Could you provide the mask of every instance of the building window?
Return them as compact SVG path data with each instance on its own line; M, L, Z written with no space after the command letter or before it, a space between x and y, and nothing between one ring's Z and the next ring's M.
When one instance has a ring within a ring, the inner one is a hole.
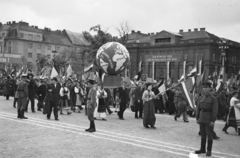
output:
M20 38L24 38L24 34L22 33L20 33Z
M28 37L29 40L33 40L33 35L29 34Z
M37 35L37 40L40 41L41 41L41 39L40 35Z
M32 58L32 53L28 53L28 58Z
M50 45L46 48L49 50L51 50L51 46Z
M2 37L5 37L5 33L2 33Z
M31 43L29 43L28 46L28 48L33 48L33 44Z
M41 45L39 44L37 48L38 49L40 50L41 49Z
M37 57L38 59L41 55L39 52L37 55Z
M171 42L171 38L157 38L156 40L155 38L155 43L162 43L162 44L166 43L170 43Z

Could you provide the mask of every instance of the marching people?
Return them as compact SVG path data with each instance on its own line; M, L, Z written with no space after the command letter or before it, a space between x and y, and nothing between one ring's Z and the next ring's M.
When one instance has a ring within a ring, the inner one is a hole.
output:
M75 109L78 110L79 113L81 113L82 100L84 100L82 98L84 94L83 95L83 91L81 87L80 88L80 83L78 82L77 81L75 87L74 85L74 89L75 99L76 97L74 104L75 105Z
M182 114L183 114L183 118L184 122L190 122L188 121L187 110L187 102L182 93L184 93L178 88L180 87L176 87L176 93L175 91L174 101L177 111L176 116L175 114L174 118L176 122L178 117L179 118L181 115Z
M46 97L47 87L46 83L46 79L40 79L40 84L38 88L37 89L38 103L37 105L38 111L42 111L44 98Z
M143 92L142 99L144 103L143 102L144 106L143 112L144 110L143 124L145 128L151 128L156 129L155 124L156 120L155 113L155 109L153 99L155 99L159 96L156 95L156 97L154 93L152 90L152 84L150 83L146 83L146 90Z
M226 123L223 129L221 130L223 131L227 134L228 134L227 130L230 126L231 127L235 128L236 132L240 135L240 99L239 101L240 95L239 97L239 92L234 92L236 93L232 94L233 96L230 101L230 107Z
M116 91L115 99L114 103L115 101L115 112L118 112L120 107L120 100L119 93L120 92Z
M33 74L31 73L29 73L28 76L29 80L28 87L29 95L29 99L26 106L25 112L29 111L28 110L28 106L30 100L31 103L31 109L34 114L35 112L35 96L37 88L37 85L33 78Z
M97 93L96 97L97 105L94 112L94 119L101 119L106 121L106 107L105 98L107 98L107 94L105 90L103 89L101 89L101 85L98 85L97 88Z
M119 88L118 93L119 91L120 103L120 111L118 113L119 119L124 120L123 116L125 109L126 111L128 100L128 91L126 87L126 82L124 81L122 81L122 87Z
M29 94L27 93L29 93L28 90L28 83L26 82L27 78L27 74L22 74L21 80L18 85L17 89L18 93L18 105L17 103L18 109L17 107L18 111L18 115L17 117L21 119L28 119L28 118L24 116L24 114L25 106L26 106Z
M88 118L90 122L90 127L84 131L88 132L96 132L96 129L94 119L94 112L97 105L97 86L98 86L96 81L95 80L91 80L89 79L90 88L89 90L86 98L87 102L87 112Z
M109 115L111 115L113 113L111 109L110 110L110 105L112 102L112 97L111 92L109 88L104 88L104 89L107 94L107 96L104 100L104 101L106 105L106 109Z
M10 95L11 96L13 88L13 84L11 80L11 77L9 76L7 76L6 81L5 79L3 90L4 96L6 96L6 100L9 100Z
M67 82L63 82L62 87L61 85L60 91L59 93L61 98L60 103L60 114L63 114L63 109L66 109L68 115L72 113L68 110L70 110L70 91L67 86L69 82L69 80L65 81Z
M20 79L17 79L16 82L15 81L13 88L14 86L14 96L13 107L16 108L16 105L18 101L18 93L17 88L20 81Z
M206 156L211 156L212 154L213 136L213 132L214 124L217 118L218 110L218 103L216 97L215 97L210 93L211 87L211 83L207 81L202 83L204 95L199 98L197 106L196 117L197 122L200 126L201 136L201 146L200 150L195 151L196 154L206 153ZM206 150L206 141L207 143L207 153Z
M59 99L60 95L59 97L59 92L61 87L56 77L54 77L51 79L51 83L48 87L48 92L50 93L49 98L49 104L47 108L48 109L47 112L47 119L50 119L52 111L53 109L54 116L56 121L60 120L58 118L58 109Z
M143 110L143 102L142 98L144 90L144 86L142 82L139 82L137 88L135 90L135 118L142 118ZM138 114L139 112L139 116Z

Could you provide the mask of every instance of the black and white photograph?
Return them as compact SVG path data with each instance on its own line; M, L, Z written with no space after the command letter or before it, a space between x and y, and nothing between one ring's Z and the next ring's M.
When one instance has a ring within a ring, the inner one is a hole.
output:
M240 0L234 0L75 0L0 0L0 154L0 158L204 158L208 157L219 158L240 158Z

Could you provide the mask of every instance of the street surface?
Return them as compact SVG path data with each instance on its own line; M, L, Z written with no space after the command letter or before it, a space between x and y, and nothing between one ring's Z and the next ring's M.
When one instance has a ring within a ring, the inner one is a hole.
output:
M73 113L70 115L59 115L59 121L55 121L52 113L51 120L47 120L45 115L38 111L32 114L29 103L29 111L24 115L30 119L25 120L23 119L17 119L17 109L13 108L13 98L7 101L4 97L0 96L0 158L89 158L161 158L184 158L189 157L189 153L194 151L200 148L200 136L198 136L199 127L196 123L195 118L189 118L190 123L184 123L181 117L177 122L172 116L167 114L156 114L156 125L157 129L144 129L142 119L134 119L134 113L127 109L124 115L125 120L119 120L116 113L107 116L107 121L99 120L95 121L97 132L93 133L84 132L89 126L89 122L84 112L80 113ZM228 129L228 135L221 131L224 125L224 121L217 121L215 125L215 130L220 139L213 142L213 158L240 158L240 138L232 127ZM207 157L204 155L199 155L199 157Z

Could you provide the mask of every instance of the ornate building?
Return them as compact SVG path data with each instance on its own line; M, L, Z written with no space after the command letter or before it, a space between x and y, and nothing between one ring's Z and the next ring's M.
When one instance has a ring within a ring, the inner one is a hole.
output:
M5 23L0 25L0 53L9 54L20 54L26 61L28 65L36 74L37 60L39 55L46 55L50 60L54 53L59 53L64 52L68 53L80 51L81 48L87 46L88 44L84 37L79 33L74 33L70 31L62 30L57 30L53 31L49 28L40 29L36 26L29 26L29 24L21 21L17 23L14 21Z
M131 58L130 73L131 79L141 69L143 70L143 74L147 74L148 77L156 79L169 77L171 80L176 82L183 74L183 61L187 61L186 68L186 74L190 72L195 65L202 59L202 66L201 71L205 70L205 77L212 75L214 71L219 72L222 65L222 57L226 58L225 65L225 71L229 76L233 73L238 74L240 67L240 43L227 39L219 37L213 34L206 31L204 27L199 29L195 28L194 30L189 29L189 30L185 32L181 30L177 33L172 32L163 30L161 32L144 34L139 31L137 32L133 31L129 35L129 39L127 45L127 49L129 50ZM223 48L220 42L224 42L228 46Z

